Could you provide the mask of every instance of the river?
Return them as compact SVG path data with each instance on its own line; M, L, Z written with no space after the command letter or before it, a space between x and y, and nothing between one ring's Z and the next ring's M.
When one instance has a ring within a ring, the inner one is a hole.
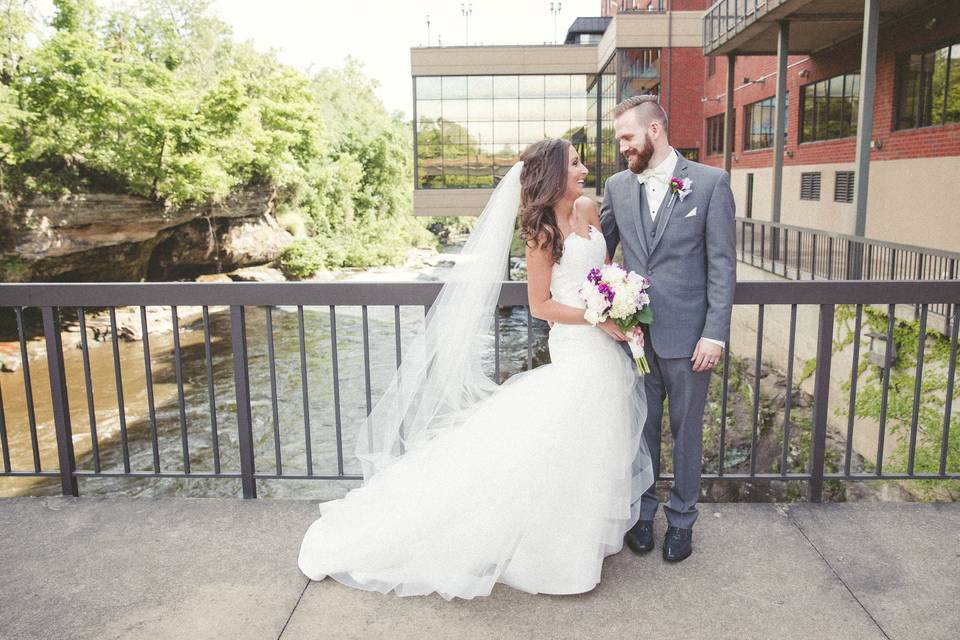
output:
M329 309L304 307L304 325L310 441L314 474L337 474L337 458ZM273 308L279 450L283 474L307 474L304 409L296 306ZM210 407L203 326L199 308L179 308L184 411L191 472L214 472L213 411ZM364 417L366 406L361 308L336 307L338 366L345 474L360 473L353 456L356 422ZM256 471L276 472L276 445L265 314L264 308L247 308L248 352ZM172 332L149 336L160 472L183 472L184 462ZM122 472L124 443L114 370L114 353L110 341L94 342L88 328L93 412L101 470L108 472ZM239 471L235 398L229 312L222 310L210 312L211 363L217 442L222 471ZM119 342L118 359L122 373L123 415L131 471L152 472L154 460L142 341ZM80 494L224 496L240 495L239 480L231 478L101 478L80 478ZM78 334L66 333L64 341L65 365L78 470L94 471L90 412ZM34 468L23 371L0 375L12 466L16 471ZM371 391L374 402L390 380L396 365L393 307L369 307ZM57 468L56 449L45 357L30 358L30 373L36 416L39 459L44 471ZM526 313L524 308L501 309L501 374L503 379L526 368ZM259 480L259 495L282 497L319 497L339 495L356 481L283 480ZM0 482L1 495L59 494L59 479L16 478ZM423 327L423 307L401 308L401 337ZM546 360L546 324L534 320L535 365ZM487 373L493 377L493 340L484 355Z

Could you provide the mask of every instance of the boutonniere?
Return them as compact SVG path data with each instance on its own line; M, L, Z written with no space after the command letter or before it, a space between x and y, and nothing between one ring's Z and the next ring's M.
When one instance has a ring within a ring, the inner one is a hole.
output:
M682 202L692 191L692 179L688 177L681 178L673 177L670 181L670 189L674 197L679 199Z

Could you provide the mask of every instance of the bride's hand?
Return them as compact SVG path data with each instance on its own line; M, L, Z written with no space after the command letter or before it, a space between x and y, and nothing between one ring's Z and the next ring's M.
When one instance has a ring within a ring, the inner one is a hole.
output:
M639 326L633 328L630 332L630 337L641 347L645 347L645 338L642 330Z
M608 334L613 339L617 341L626 341L627 337L624 334L612 319L608 318L608 319L596 325Z

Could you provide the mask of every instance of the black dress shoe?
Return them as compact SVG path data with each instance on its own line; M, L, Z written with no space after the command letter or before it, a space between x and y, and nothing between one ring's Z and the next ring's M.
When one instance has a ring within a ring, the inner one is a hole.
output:
M625 535L625 540L628 547L636 553L641 554L647 553L654 548L653 525L653 520L639 520Z
M692 550L692 529L687 529L670 526L667 531L664 538L663 553L664 560L672 562L678 562L683 560L691 554Z

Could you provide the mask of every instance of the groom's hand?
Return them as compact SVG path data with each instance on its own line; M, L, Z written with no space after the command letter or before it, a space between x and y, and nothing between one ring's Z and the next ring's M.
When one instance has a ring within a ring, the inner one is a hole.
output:
M696 372L708 371L715 367L722 355L723 348L714 343L701 338L696 345L695 350L691 359L693 363L693 371Z

